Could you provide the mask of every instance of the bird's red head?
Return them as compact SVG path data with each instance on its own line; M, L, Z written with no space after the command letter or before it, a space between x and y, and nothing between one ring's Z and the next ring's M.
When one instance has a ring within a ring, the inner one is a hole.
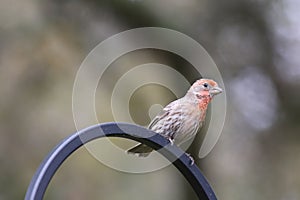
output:
M216 95L222 92L222 90L214 80L208 79L200 79L196 81L191 87L192 92L196 95L201 96L209 96L211 98Z
M208 105L214 96L222 92L222 90L214 80L208 79L199 79L193 84L187 93L186 97L191 100L193 101L197 101L198 105L201 110L206 110Z

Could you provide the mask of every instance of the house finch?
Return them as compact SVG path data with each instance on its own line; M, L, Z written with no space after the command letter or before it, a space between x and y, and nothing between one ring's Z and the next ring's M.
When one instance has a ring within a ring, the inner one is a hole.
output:
M181 98L170 103L153 119L148 128L153 131L164 136L165 137L170 140L171 144L175 143L175 144L179 145L184 142L194 137L197 132L199 128L201 128L205 119L206 112L208 105L214 96L222 92L222 89L218 87L218 84L214 81L210 79L200 79L195 82L189 89L185 95ZM126 151L131 154L135 154L142 157L146 157L151 153L153 149L144 144L138 144L138 145Z

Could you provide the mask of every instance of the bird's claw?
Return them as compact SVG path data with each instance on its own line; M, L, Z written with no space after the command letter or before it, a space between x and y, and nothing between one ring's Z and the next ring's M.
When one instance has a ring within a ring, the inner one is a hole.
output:
M189 158L190 159L189 164L191 166L195 163L194 159L189 153L185 153Z
M168 138L169 141L172 147L174 144L174 140L172 138Z

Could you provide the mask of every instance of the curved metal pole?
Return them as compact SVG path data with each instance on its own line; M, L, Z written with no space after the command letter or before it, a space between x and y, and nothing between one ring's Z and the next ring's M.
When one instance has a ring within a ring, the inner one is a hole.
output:
M180 149L174 145L169 145L169 141L162 136L142 127L131 124L123 123L102 123L104 124L95 125L82 130L75 133L65 139L51 151L41 164L33 177L26 193L25 200L38 200L42 199L50 181L54 175L57 169L58 169L65 159L77 149L86 143L95 139L103 137L119 137L131 139L145 144L156 150L160 149L160 153L173 163L172 163L184 176L193 188L199 199L204 200L215 200L217 199L211 187L196 165L190 165L190 158Z

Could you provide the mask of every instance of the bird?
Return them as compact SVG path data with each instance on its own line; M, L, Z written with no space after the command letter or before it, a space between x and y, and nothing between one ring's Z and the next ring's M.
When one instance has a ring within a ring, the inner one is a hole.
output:
M209 104L212 100L215 95L219 94L223 91L214 80L202 78L195 81L188 90L184 96L172 102L165 106L161 112L150 122L148 128L156 133L161 135L168 139L172 145L174 144L179 145L189 140L195 136L199 129L203 126L205 119L207 109ZM147 157L153 150L152 148L144 144L138 144L128 150L127 149L127 153L136 155L140 157ZM188 154L187 154L190 158L193 164L193 158Z

